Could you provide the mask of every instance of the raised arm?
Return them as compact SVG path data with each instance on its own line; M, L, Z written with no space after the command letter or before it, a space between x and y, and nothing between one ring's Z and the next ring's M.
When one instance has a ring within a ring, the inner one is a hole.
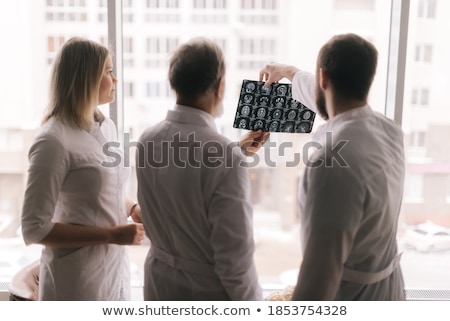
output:
M281 64L277 63L271 63L266 65L260 70L259 81L266 81L265 87L273 83L281 80L285 78L292 82L292 95L294 99L300 102L312 110L316 112L317 110L315 99L315 76L292 65Z

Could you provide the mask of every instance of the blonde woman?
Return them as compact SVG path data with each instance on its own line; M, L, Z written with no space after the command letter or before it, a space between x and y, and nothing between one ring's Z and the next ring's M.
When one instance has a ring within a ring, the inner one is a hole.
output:
M44 245L40 262L40 300L129 300L129 264L125 245L139 244L144 237L143 226L139 223L127 224L127 217L141 209L124 196L124 184L129 172L122 166L103 166L108 160L102 149L103 144L118 140L114 123L103 115L96 106L114 101L117 80L113 73L113 66L110 52L103 45L81 38L72 38L65 43L56 58L51 75L50 102L42 126L29 151L29 172L22 213L22 231L25 244L37 243Z

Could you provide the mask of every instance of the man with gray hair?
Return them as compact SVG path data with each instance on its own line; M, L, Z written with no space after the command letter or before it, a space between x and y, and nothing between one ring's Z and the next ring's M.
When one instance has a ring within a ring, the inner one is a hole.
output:
M221 115L225 83L225 63L222 51L214 42L201 38L197 38L180 45L170 58L169 75L170 84L176 95L176 106L168 112L166 119L145 131L139 139L137 157L138 198L142 212L142 220L147 234L151 241L151 247L145 262L144 300L262 300L262 295L253 258L255 247L254 243L249 179L247 169L243 166L244 154L250 155L259 149L269 137L261 132L250 132L241 139L239 146L217 132L214 118Z

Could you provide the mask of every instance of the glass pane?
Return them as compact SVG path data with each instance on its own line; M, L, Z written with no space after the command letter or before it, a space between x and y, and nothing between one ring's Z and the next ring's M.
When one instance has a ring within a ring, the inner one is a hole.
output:
M450 199L449 195L450 159L450 145L446 142L450 134L450 111L448 107L448 75L450 71L450 48L446 31L450 17L450 5L449 1L424 0L410 0L410 10L403 115L402 125L405 132L405 144L407 160L407 173L402 211L402 227L399 232L399 241L404 248L402 263L407 288L436 289L450 289L450 239L447 234L450 223Z
M209 6L207 1L180 1L175 3L162 0L145 2L135 1L132 7L123 7L124 14L134 14L133 22L124 22L123 31L124 39L132 38L136 51L124 53L124 59L134 59L133 67L124 66L124 83L135 84L133 94L126 95L124 101L125 132L131 142L136 141L144 129L164 119L167 111L174 106L175 101L167 83L168 56L177 45L195 36L205 36L213 39L224 49L227 65L226 82L225 113L217 122L218 130L232 140L236 140L243 135L244 131L232 128L242 79L258 79L260 68L271 61L296 65L305 70L314 72L317 54L321 46L334 34L349 32L358 33L375 44L379 51L379 63L376 78L370 94L371 105L378 111L384 111L389 34L390 2L385 0L371 1L348 0L344 1L275 0L267 1L217 1L215 6ZM256 245L256 261L261 283L267 289L284 287L295 283L301 258L297 204L297 188L303 167L304 145L311 140L310 134L293 134L273 133L271 137L272 143L258 154L259 162L250 169L253 196ZM131 247L132 257L141 275L147 247ZM130 185L130 195L136 195L136 183L134 175ZM130 151L130 161L134 164L134 147ZM321 123L317 115L313 133Z
M0 36L4 43L0 61L0 95L2 99L2 107L0 111L0 282L8 282L13 274L24 265L40 256L41 247L37 245L25 247L20 232L20 216L22 208L22 201L27 178L28 158L28 150L40 126L44 109L48 101L48 83L51 65L56 54L64 41L74 36L86 37L96 41L107 39L107 21L99 22L96 17L106 14L106 7L99 6L99 1L80 1L19 0L15 1L3 1L0 13L1 24ZM108 106L103 106L106 113Z

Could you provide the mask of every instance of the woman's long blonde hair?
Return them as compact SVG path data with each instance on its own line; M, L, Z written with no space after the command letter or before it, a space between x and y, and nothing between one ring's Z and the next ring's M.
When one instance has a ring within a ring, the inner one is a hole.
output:
M45 113L43 121L44 123L52 117L55 117L63 122L80 129L89 129L94 120L102 121L104 116L97 107L100 83L102 76L106 59L110 53L108 49L99 43L78 37L75 37L68 40L63 46L59 52L54 62L51 75L49 104Z

